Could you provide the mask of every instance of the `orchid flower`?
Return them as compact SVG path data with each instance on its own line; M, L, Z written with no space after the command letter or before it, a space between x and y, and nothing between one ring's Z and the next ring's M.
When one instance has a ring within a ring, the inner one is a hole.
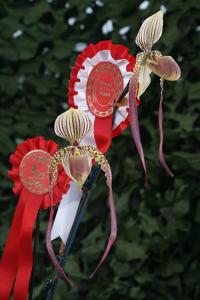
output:
M111 231L107 246L101 259L91 277L94 275L106 258L116 238L117 230L117 226L115 208L112 189L112 173L108 162L103 154L96 148L88 145L84 146L80 146L80 142L91 129L91 123L87 115L80 110L72 108L58 116L55 122L55 133L59 136L67 140L70 144L70 146L60 149L54 156L49 165L49 173L50 195L53 196L52 190L56 180L57 169L59 164L61 163L67 175L81 187L82 187L87 178L90 173L92 166L92 161L94 161L101 166L101 170L105 173L107 185L109 189L109 201L111 220ZM52 207L51 210L46 242L48 252L53 263L56 268L65 281L71 284L72 283L65 274L63 270L59 265L56 259L54 251L52 246L50 237L51 233L53 217L54 212Z
M131 129L134 140L145 172L146 183L147 181L147 176L146 165L144 157L143 148L141 143L137 112L136 98L141 96L146 90L150 84L151 80L150 75L152 72L160 77L161 93L159 109L159 130L160 134L159 155L159 159L162 165L170 176L174 176L170 169L165 161L163 153L163 112L162 108L163 96L163 80L174 81L180 79L181 72L179 66L171 56L162 56L161 52L156 50L152 50L153 45L159 40L162 34L163 26L163 11L159 11L151 16L146 19L141 26L135 40L136 43L141 49L143 51L137 54L135 67L133 71L132 77L130 81L129 90L129 105Z

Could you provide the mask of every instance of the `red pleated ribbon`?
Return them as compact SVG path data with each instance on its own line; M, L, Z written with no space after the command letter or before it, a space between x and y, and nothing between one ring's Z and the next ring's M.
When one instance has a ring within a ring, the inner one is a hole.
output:
M19 238L22 221L26 199L23 197L19 199L19 200L15 213L10 230L7 242L1 259L0 266L0 299L5 300L9 299L10 294L12 290L13 284L15 280L18 266L18 259L19 247L20 243L19 242Z
M38 212L40 208L43 196L34 195L29 192L24 188L21 193L8 238L1 261L0 266L0 299L5 300L9 299L10 294L12 290L14 283L13 298L15 300L26 300L28 291L30 276L31 276L33 255L32 250L32 236L35 222Z
M18 271L16 275L15 286L14 285L13 298L15 300L26 300L29 286L29 282L31 275L33 259L32 244L32 237L35 221L39 210L41 206L43 196L36 195L32 194L24 189L21 197L25 197L26 201L21 227L21 231L19 237L20 249L19 247L18 266Z

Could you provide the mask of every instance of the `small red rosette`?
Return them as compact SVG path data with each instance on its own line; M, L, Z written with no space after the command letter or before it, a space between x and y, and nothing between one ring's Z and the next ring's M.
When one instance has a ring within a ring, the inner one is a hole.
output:
M53 204L49 196L48 169L48 165L52 157L58 149L58 145L52 141L45 141L43 137L37 137L28 139L17 146L15 153L10 156L10 161L12 168L7 174L14 182L13 192L19 196L19 200L16 209L12 222L9 234L0 263L0 300L8 300L13 291L13 300L27 300L29 283L32 269L33 258L32 247L32 238L35 221L40 208L47 208L60 202L63 194L67 192L70 180L65 173L61 166L58 172L56 185L54 187L54 198Z

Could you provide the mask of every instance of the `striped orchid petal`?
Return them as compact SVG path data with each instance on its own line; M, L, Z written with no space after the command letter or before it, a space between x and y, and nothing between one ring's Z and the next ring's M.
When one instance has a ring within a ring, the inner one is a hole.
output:
M178 65L174 59L170 56L154 56L153 58L147 59L147 65L152 71L154 73L160 77L161 78L165 80L171 81L175 81L179 79L181 75L181 71Z
M71 145L77 145L91 129L91 123L88 117L84 112L77 109L71 108L69 110L65 112L58 116L55 122L54 128L56 135L57 135L67 140L68 140Z
M153 44L157 42L161 36L162 35L163 25L163 13L162 11L158 11L158 12L151 16L146 19L145 20L142 24L136 37L135 43L136 41L136 43L142 50L147 51L152 49Z

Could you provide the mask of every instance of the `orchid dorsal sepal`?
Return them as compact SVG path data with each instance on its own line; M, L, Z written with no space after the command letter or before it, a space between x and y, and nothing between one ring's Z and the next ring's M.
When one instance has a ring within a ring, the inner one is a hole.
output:
M63 113L59 115L55 121L54 128L56 135L65 139L71 144L69 145L78 145L80 142L91 129L91 123L89 117L82 111L78 109L70 108L70 109Z
M163 26L163 13L162 11L158 11L158 12L151 16L146 19L145 20L142 24L139 30L135 41L138 46L144 51L148 53L148 51L152 49L153 44L155 44L160 38L162 34Z

